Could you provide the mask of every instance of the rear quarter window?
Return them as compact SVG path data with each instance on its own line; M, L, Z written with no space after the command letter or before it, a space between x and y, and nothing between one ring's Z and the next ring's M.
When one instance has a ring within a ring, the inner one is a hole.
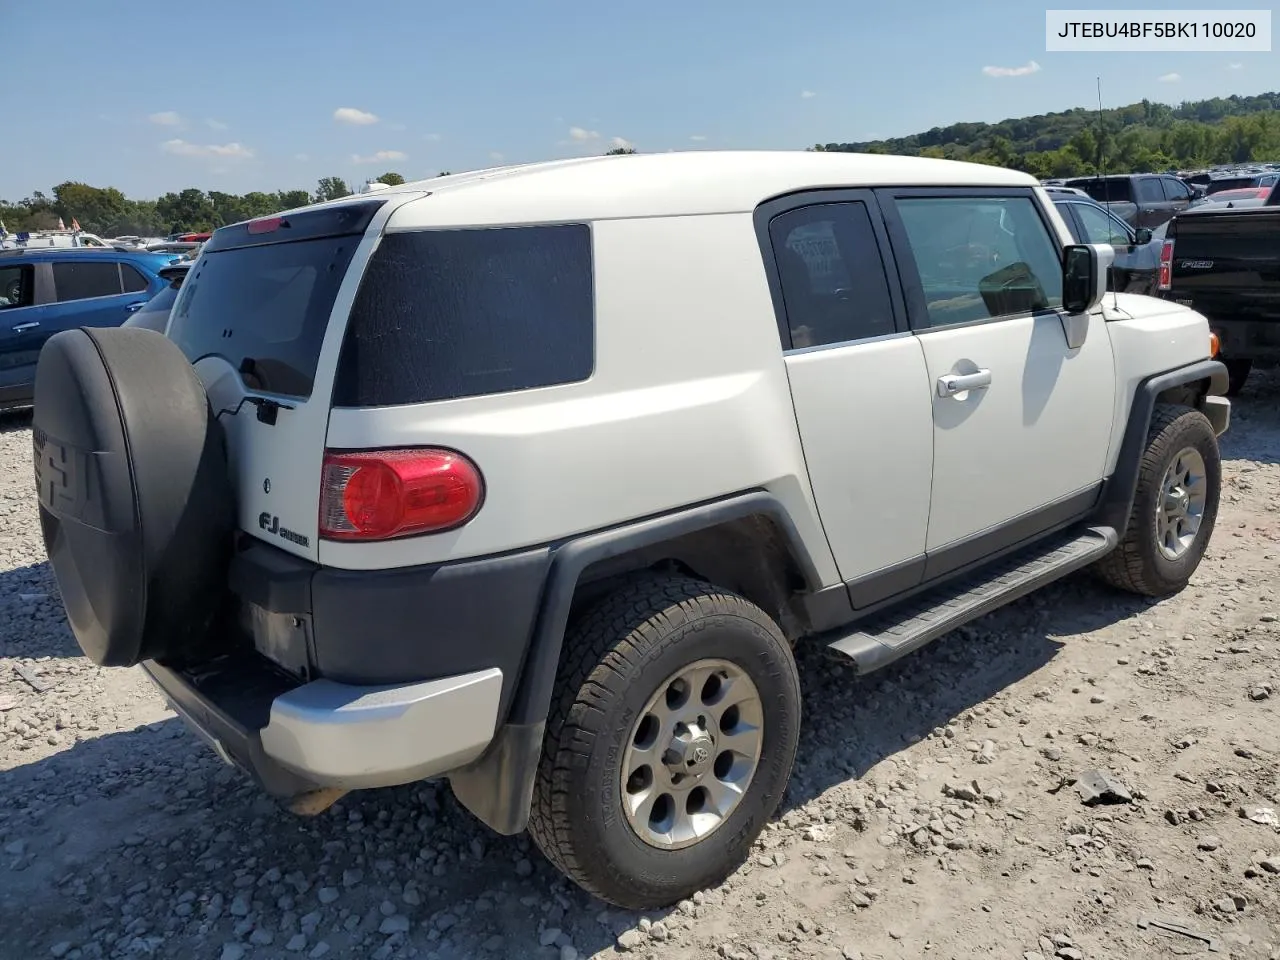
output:
M461 398L579 382L590 378L594 363L594 302L590 228L583 223L546 226L479 228L392 233L383 237L363 276L348 323L334 387L333 405L348 407L388 406Z

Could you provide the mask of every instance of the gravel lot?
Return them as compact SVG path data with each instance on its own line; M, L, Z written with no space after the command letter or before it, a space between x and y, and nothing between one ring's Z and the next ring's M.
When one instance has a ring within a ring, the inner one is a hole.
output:
M1202 952L1207 943L1158 926L1166 921L1215 940L1221 957L1280 958L1280 607L1275 578L1280 547L1280 373L1263 373L1248 385L1227 438L1223 508L1208 559L1184 595L1152 606L1077 577L995 614L868 680L813 650L801 654L807 720L791 794L747 868L668 914L637 915L607 908L562 881L525 839L487 834L435 783L354 795L315 819L299 819L280 810L186 733L137 670L99 669L77 654L42 551L31 484L29 419L0 420L0 921L0 957L530 957L791 958L1153 958ZM1119 780L1130 800L1085 806L1073 780L1095 767Z

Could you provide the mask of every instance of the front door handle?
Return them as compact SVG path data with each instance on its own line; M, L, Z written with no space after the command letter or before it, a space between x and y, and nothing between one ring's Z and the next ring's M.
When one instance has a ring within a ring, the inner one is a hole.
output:
M30 321L17 324L11 328L12 332L16 334L26 332L40 326L39 321Z
M139 310L145 305L146 301L140 301L138 302L131 303L126 306L126 312L133 313Z
M952 397L971 390L982 389L989 387L992 381L991 371L987 369L981 369L971 374L950 374L940 377L937 382L937 389L939 397Z

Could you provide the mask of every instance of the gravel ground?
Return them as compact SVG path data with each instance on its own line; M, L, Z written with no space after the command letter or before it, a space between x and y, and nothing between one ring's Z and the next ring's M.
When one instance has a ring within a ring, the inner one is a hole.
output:
M435 783L354 795L315 819L300 819L280 810L188 734L136 670L98 669L76 653L42 550L31 487L29 420L0 423L0 957L509 957L792 958L1152 958L1201 952L1205 942L1158 926L1166 921L1215 941L1221 957L1280 958L1280 604L1274 580L1280 544L1280 373L1254 375L1227 437L1223 508L1209 556L1184 594L1153 606L1074 577L958 632L867 680L812 650L800 656L807 719L791 793L746 868L669 913L641 915L610 909L562 881L525 839L490 836ZM1119 781L1118 802L1084 805L1075 780L1093 768Z

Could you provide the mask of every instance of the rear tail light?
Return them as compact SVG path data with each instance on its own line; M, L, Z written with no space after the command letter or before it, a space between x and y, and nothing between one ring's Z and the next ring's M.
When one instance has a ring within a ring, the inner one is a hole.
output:
M443 531L459 526L473 517L482 503L484 488L481 474L473 462L457 452L437 448L343 453L327 452L323 461L319 529L321 536L330 540L371 541Z
M247 232L251 235L257 235L271 233L287 225L282 217L276 216L249 221L247 225Z
M1159 261L1158 290L1166 291L1171 289L1172 269L1174 240L1165 240L1162 244Z

